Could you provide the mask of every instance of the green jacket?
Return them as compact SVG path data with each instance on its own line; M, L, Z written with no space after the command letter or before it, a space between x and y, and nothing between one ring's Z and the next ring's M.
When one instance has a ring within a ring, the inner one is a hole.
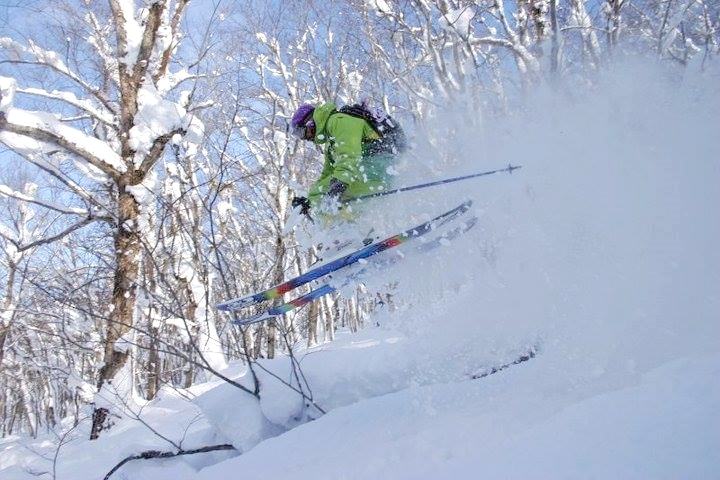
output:
M365 148L367 144L380 138L378 134L367 121L361 118L338 112L334 103L326 103L316 108L313 113L313 119L316 125L315 144L325 145L325 159L322 172L318 180L311 186L308 197L312 205L317 205L327 191L331 180L335 178L348 186L341 199L348 199L386 189L391 181L388 171L393 159L388 155L365 155Z

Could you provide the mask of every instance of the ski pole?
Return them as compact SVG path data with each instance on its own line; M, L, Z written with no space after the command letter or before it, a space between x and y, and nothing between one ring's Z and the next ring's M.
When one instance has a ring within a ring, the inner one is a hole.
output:
M427 183L393 189L374 193L360 196L345 200L342 202L345 203L363 200L376 197L384 196L407 191L435 186L464 180L497 173L504 172L512 173L512 171L521 168L521 165L515 166L509 164L506 168L483 172L445 179Z

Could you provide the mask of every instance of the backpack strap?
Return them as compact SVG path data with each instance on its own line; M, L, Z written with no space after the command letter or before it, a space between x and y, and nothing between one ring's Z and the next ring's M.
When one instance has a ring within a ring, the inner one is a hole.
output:
M376 119L371 115L373 114L361 105L355 104L353 105L346 105L342 107L338 110L338 113L342 113L366 120L376 133L381 137L383 136L383 132L378 127Z
M407 149L407 143L405 134L402 128L391 116L386 113L382 119L376 118L370 110L359 104L343 106L331 114L342 113L358 118L361 118L367 122L380 138L371 142L365 147L367 152L371 154L395 154L403 152Z

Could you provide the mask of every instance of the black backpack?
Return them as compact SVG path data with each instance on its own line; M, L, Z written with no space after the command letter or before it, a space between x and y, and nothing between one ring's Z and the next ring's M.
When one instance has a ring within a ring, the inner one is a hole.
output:
M362 104L355 104L341 107L338 112L361 118L367 121L380 137L380 139L364 144L363 149L365 155L395 155L404 152L407 148L407 142L405 134L400 124L388 114L379 109L375 114L369 110Z

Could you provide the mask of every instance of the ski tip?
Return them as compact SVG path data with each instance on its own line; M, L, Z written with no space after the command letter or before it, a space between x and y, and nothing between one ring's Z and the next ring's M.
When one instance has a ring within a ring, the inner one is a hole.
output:
M227 302L223 302L216 305L216 309L220 311L229 312L240 308L243 305L236 305L234 302L231 301Z
M216 304L216 309L227 312L235 311L247 306L257 303L253 297L244 297L237 299L229 300Z
M231 323L237 326L247 326L258 323L274 319L277 317L266 312L259 314L246 317L238 319L231 320L230 324Z

